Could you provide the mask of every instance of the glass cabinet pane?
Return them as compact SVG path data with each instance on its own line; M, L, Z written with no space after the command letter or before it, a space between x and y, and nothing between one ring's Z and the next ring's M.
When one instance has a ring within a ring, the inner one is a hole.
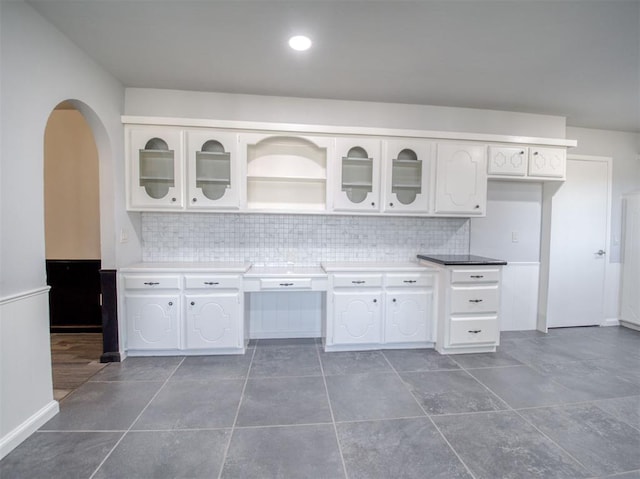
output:
M203 144L201 150L196 152L196 187L200 189L205 197L211 200L216 200L222 198L231 184L231 174L230 153L225 152L223 145L219 142L215 140L209 140Z
M398 154L398 158L393 159L392 168L392 191L400 203L407 205L413 203L416 199L417 195L421 193L422 189L421 181L422 175L422 161L418 159L416 153L410 149L404 149Z
M164 197L169 193L169 189L175 186L174 160L174 151L169 149L167 143L163 140L159 138L153 138L146 143L145 148L139 151L140 186L145 188L146 193L152 198L156 199L160 199Z
M344 191L351 202L356 203L360 203L364 201L369 193L373 192L373 159L369 157L366 151L360 147L352 147L349 151L346 157L342 157L342 191Z

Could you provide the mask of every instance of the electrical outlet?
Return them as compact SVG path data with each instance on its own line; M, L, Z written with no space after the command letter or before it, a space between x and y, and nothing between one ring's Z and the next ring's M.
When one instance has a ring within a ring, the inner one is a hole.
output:
M511 237L512 242L514 243L518 243L519 241L519 233L517 232L512 232Z
M120 241L121 243L125 243L128 242L128 231L126 228L122 228L120 234Z

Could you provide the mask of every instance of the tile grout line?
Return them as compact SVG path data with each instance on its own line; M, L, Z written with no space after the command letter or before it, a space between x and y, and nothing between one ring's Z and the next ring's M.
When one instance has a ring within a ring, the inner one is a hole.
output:
M251 356L244 383L241 393L233 423L231 427L231 431L226 445L221 463L219 472L217 477L220 479L222 475L227 458L231 443L236 427L237 420L239 415L240 409L242 405L245 394L246 389L249 379L251 370L257 349L258 344L256 343L255 347L250 349L252 349Z
M335 417L329 394L328 387L325 374L324 369L321 358L320 351L321 345L316 344L316 352L320 367L327 400L331 417L332 423L340 457L343 469L345 479L348 479L348 474L341 444L339 438Z
M132 422L128 429L124 432L120 438L107 454L89 477L89 479L93 479L95 475L100 469L131 430L135 424L147 409L153 400L157 397L167 384L173 375L182 364L186 357L182 357L181 361L179 362L160 387L152 397L141 411Z
M381 352L383 356L389 365L405 387L406 387L410 395L411 395L418 406L423 412L425 416L434 427L440 436L444 441L469 474L472 479L477 479L471 470L461 457L430 416L423 407L420 402L413 393L407 386L405 382L399 373L384 353L384 351Z

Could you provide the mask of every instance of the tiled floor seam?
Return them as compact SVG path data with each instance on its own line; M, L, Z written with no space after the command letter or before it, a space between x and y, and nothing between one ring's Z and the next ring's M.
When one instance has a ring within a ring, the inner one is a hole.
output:
M145 406L131 423L129 427L122 435L94 470L92 474L89 477L89 479L93 479L96 474L108 459L123 440L129 431L130 432L134 425L140 418L147 409L153 400L157 397L167 384L173 375L184 361L185 359L183 356L181 360L165 380L161 386L147 403Z
M586 472L590 474L593 472L586 466L560 445L531 422L510 405L507 401L503 399L496 393L479 379L474 376L465 369L464 370L468 374L488 391L503 402L508 407L507 411L511 411L514 413L532 427L561 451L582 468ZM493 411L497 413L501 411Z
M218 479L220 479L224 470L225 462L226 464L227 457L233 437L236 426L237 421L244 397L254 359L256 353L257 347L254 347L250 349L247 349L251 351L251 359L249 362L249 367L247 371L237 408L233 423L231 428L231 432L225 448L218 475Z
M451 450L460 462L471 477L473 479L477 479L469 467L462 458L437 425L423 407L420 402L409 388L407 388L418 406L422 410L425 415L425 417L429 420L443 440ZM404 385L406 386L406 384L399 373L383 352L383 356L393 371Z
M320 367L327 400L331 417L333 427L339 453L343 469L345 479L348 479L348 472L346 467L346 463L344 458L342 448L339 437L336 424L335 417L329 394L328 387L325 374L324 369L321 358L320 351L321 346L316 343L316 351Z

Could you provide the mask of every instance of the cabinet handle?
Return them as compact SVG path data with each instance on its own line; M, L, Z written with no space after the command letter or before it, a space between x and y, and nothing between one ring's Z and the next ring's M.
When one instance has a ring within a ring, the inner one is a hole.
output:
M521 155L525 155L523 154L525 153L523 149L522 152L521 150L519 154Z
M484 277L483 275L470 275L470 278L476 279L480 279Z
M481 332L483 330L477 329L479 330L469 330L468 332L473 334L477 334Z
M412 284L418 282L415 280L404 280L403 282L405 283Z
M392 207L394 206L394 203L391 202L390 204L389 202L389 206Z
M367 281L361 280L357 281L353 280L352 283L353 284L365 284L366 282Z
M280 286L291 286L295 283L280 283Z
M474 303L479 303L483 301L482 299L475 299L473 300L469 300L469 302Z
M172 202L176 202L177 201L175 197L171 199Z
M475 208L475 209L479 209L480 207L480 205L476 205Z
M173 302L169 302L168 304L169 306L173 306Z
M536 151L532 154L534 155L538 155L539 153L540 152Z
M217 285L220 283L218 282L206 282L205 280L204 284L207 285Z
M193 302L190 302L191 307L192 306L195 306L195 302L191 301Z
M396 300L394 297L392 300L395 304Z
M372 202L371 205L373 207L375 207L375 202Z
M192 202L194 203L197 202L197 198L192 198Z
M144 284L150 286L158 285L161 283L157 282L144 282Z
M373 299L373 302L376 303L377 303L377 299Z

